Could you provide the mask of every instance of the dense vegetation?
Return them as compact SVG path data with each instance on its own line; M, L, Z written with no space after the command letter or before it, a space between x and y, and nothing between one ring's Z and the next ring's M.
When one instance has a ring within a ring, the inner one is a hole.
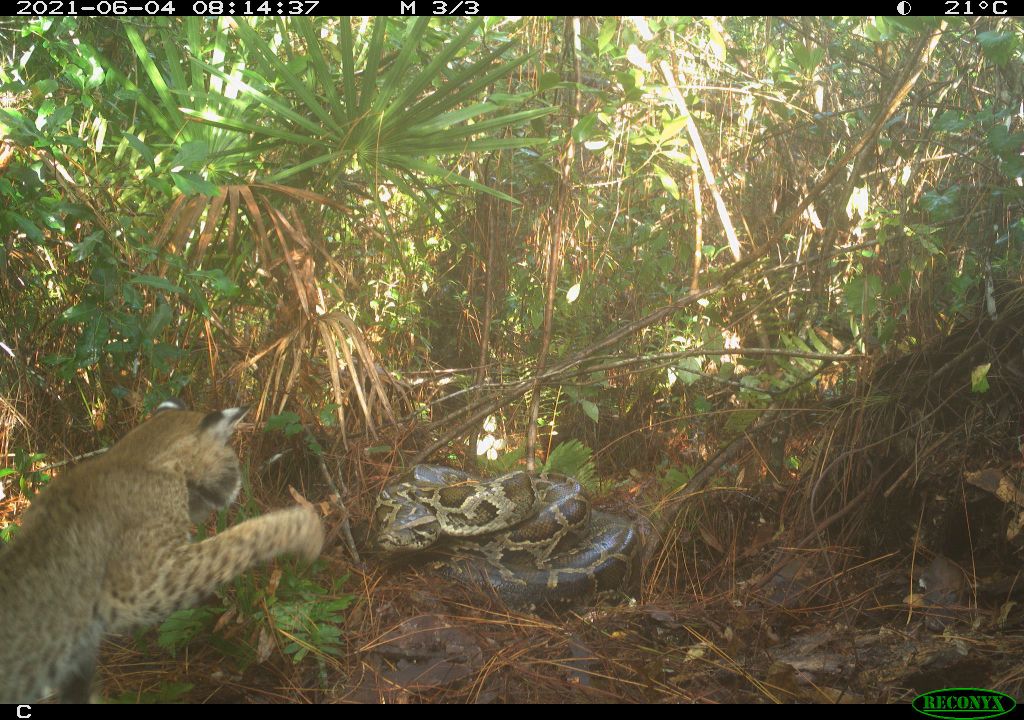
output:
M0 497L11 536L17 514L56 463L109 444L170 395L202 408L252 403L257 424L244 441L252 488L247 510L288 502L287 486L322 505L349 549L319 567L319 581L286 573L267 582L240 580L227 608L190 612L161 628L159 642L173 649L228 617L253 621L216 646L243 667L269 659L275 641L298 662L310 652L321 661L304 683L365 699L356 658L390 621L376 613L379 570L357 563L362 525L383 482L421 459L491 472L533 462L579 474L599 498L649 518L657 533L639 595L641 606L683 607L732 594L758 551L831 546L829 602L852 593L836 579L881 557L904 562L902 588L921 535L911 526L869 531L869 518L917 516L926 481L992 466L1018 433L1015 387L1024 374L1017 329L1024 236L1024 32L1013 19L846 18L188 19L68 18L0 20ZM658 677L617 686L572 685L585 698L734 698L677 682L679 670L647 669ZM556 677L490 687L473 672L450 698L560 698ZM757 507L713 499L724 486L756 498ZM802 697L753 682L752 697ZM633 676L625 664L571 672ZM481 662L480 678L513 672L508 665ZM956 396L966 398L944 426L937 423ZM167 681L158 698L187 690ZM944 448L941 471L925 460ZM767 588L779 576L760 566Z

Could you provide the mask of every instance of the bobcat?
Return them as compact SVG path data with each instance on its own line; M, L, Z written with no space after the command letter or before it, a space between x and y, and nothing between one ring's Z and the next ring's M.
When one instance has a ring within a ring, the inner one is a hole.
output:
M247 408L234 408L207 414L187 411L179 401L162 402L155 415L128 434L103 455L80 464L56 477L26 511L22 527L13 542L0 550L0 703L32 703L54 689L64 702L88 702L98 647L105 634L119 634L163 620L171 612L193 605L219 584L279 555L293 552L311 560L319 555L324 537L318 514L304 507L282 510L244 522L199 543L189 543L191 523L204 521L212 511L232 503L240 487L240 463L226 442Z

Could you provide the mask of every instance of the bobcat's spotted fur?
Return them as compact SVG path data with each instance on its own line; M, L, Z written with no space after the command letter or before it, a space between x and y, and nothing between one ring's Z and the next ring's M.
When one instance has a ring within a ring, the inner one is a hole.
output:
M171 612L193 605L223 582L279 555L293 553L313 560L320 552L324 536L318 515L307 508L291 508L246 521L199 543L190 543L191 526L233 501L241 484L238 459L227 443L234 427L247 410L240 407L207 414L187 411L179 402L164 402L154 415L102 455L78 465L55 478L32 503L13 542L0 550L0 703L32 703L54 689L65 702L87 702L99 644L104 635L122 633L163 620Z

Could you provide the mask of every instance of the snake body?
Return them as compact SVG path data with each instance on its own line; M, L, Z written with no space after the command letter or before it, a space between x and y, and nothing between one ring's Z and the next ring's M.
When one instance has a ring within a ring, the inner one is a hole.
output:
M441 466L415 465L406 479L382 489L374 513L374 542L382 552L396 555L425 550L441 552L440 570L446 575L465 582L491 586L506 603L513 606L568 603L582 600L604 591L625 589L630 580L641 541L629 519L591 510L588 498L576 480L556 473L529 474L520 470L485 482L465 472Z

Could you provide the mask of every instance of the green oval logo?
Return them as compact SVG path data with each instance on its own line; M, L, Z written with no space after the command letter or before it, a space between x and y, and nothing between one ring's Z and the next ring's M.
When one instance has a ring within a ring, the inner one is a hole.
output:
M912 707L919 712L932 718L941 718L947 720L962 720L966 718L973 720L980 720L997 717L1010 712L1016 707L1016 701L1010 696L997 691L973 688L946 688L921 694L913 700Z

